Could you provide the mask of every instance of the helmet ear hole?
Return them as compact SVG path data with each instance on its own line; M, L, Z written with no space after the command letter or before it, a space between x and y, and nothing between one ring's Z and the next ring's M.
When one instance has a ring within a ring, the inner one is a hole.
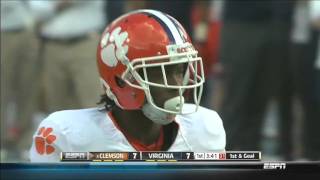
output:
M121 78L117 76L115 76L115 81L117 85L121 88L124 88L126 84L126 82Z

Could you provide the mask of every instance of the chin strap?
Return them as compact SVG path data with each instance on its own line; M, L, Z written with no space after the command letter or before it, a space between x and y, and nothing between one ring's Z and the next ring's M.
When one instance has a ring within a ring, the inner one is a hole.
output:
M142 112L143 112L145 116L154 122L158 124L166 125L174 121L175 119L176 114L174 114L162 111L163 110L158 109L149 103L146 103L142 108ZM184 98L181 99L180 96L178 96L167 100L164 104L164 108L167 110L178 112L181 112L182 107L184 103Z
M147 103L143 106L142 110L143 114L148 118L154 122L158 124L165 125L170 123L174 121L175 117L175 115L174 114L170 114L162 111L155 108L151 105L148 103Z
M182 110L182 109L184 102L184 98L182 95L180 99L180 96L178 96L167 100L164 104L164 109L167 110L177 112L181 112Z

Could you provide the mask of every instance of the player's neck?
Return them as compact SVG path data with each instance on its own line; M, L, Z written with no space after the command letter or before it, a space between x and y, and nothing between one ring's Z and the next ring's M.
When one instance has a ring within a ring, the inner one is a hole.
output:
M158 139L162 125L158 124L155 123L143 115L142 111L124 111L117 107L112 110L112 113L118 125L123 130L132 137L138 140L144 144L151 144L155 142Z

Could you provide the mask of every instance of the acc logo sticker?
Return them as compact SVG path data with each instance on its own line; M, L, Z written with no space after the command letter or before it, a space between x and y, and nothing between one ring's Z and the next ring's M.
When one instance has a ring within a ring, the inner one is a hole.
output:
M121 27L116 27L111 33L111 35L109 32L104 35L100 43L101 49L102 47L101 53L102 61L107 65L111 67L115 67L117 64L119 60L123 63L126 61L125 57L128 51L128 46L123 44L127 39L128 38L128 34L126 31L122 32L121 31Z
M48 154L54 153L55 149L51 144L56 140L56 136L51 134L53 130L53 129L49 127L50 128L41 127L38 132L36 137L35 138L35 144L37 152L41 155Z

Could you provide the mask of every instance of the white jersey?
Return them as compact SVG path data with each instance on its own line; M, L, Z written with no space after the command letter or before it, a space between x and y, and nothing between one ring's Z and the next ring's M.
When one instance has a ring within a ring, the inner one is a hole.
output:
M61 111L53 113L42 121L33 137L33 141L30 153L30 160L33 162L56 162L60 161L60 152L129 152L136 151L119 129L116 127L106 111L98 108L89 108L91 109L69 110ZM199 110L195 113L187 115L180 115L176 116L176 122L179 126L176 138L168 150L169 151L214 152L219 152L224 151L226 142L225 137L225 133L221 119L216 112L199 106ZM183 108L193 108L191 104L186 104Z

